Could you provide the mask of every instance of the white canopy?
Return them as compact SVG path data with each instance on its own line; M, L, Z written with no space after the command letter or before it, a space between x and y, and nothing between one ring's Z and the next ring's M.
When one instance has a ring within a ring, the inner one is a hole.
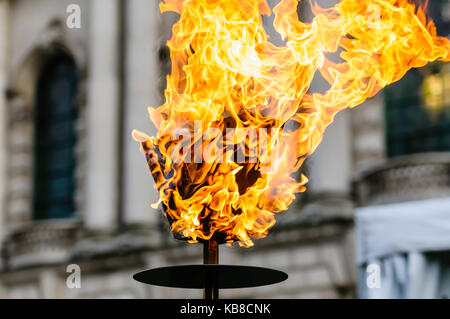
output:
M450 198L443 198L441 199L436 199L367 207L356 209L355 217L357 236L357 260L359 264L372 260L398 253L407 252L437 251L442 250L450 250Z
M448 263L450 247L450 198L436 199L366 207L356 209L355 216L357 244L357 260L359 267L359 293L361 298L435 298L450 297L450 264ZM372 264L378 265L381 273L379 287L369 287L367 280L369 274L367 266Z

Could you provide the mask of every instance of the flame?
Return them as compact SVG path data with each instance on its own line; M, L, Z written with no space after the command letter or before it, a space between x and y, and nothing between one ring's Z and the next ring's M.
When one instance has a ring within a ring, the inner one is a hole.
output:
M262 15L272 15L266 0L165 0L160 5L161 12L173 11L181 15L173 30L173 37L167 44L170 49L172 70L168 77L164 104L158 108L149 108L150 118L158 129L156 138L134 130L133 137L140 142L155 180L160 199L154 206L163 205L173 231L195 242L216 236L225 242L237 241L243 246L253 246L252 238L262 238L275 223L274 213L285 211L295 198L295 193L304 191L307 178L302 175L300 182L294 178L305 158L313 152L321 141L324 131L339 111L359 105L391 83L399 80L409 69L420 67L434 60L450 61L450 40L437 36L435 26L426 16L426 5L418 7L406 0L343 0L329 10L313 5L315 16L311 23L302 23L297 16L298 0L281 0L273 10L275 29L286 43L282 47L271 43L262 23ZM331 87L324 93L309 93L309 87L317 70ZM326 55L340 51L340 63L332 62ZM237 161L235 156L241 156L242 161Z

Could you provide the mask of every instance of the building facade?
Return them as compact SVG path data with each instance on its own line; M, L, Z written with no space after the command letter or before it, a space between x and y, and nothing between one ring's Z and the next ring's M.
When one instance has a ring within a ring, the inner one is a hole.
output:
M135 272L152 267L201 262L202 246L174 240L162 213L149 207L157 198L146 162L131 134L134 128L150 133L156 133L147 116L146 107L160 105L170 61L165 43L171 33L170 27L177 18L174 14L160 15L156 0L0 0L0 231L1 241L0 298L180 298L201 297L201 291L144 286L131 278ZM306 174L309 178L308 191L301 195L289 211L278 215L276 225L265 239L257 240L253 248L221 247L220 263L265 266L287 271L289 280L269 287L224 291L221 296L243 298L349 298L357 296L357 271L353 215L355 206L368 206L389 201L405 201L422 196L449 196L448 135L418 151L403 144L413 143L394 122L396 112L390 105L398 106L391 95L384 93L376 96L357 108L341 112L327 131L322 143L306 165ZM424 88L422 94L428 98L425 110L448 110L448 99L441 96L426 85L448 77L448 66L443 65L424 75L418 86ZM79 265L81 272L81 289L67 286L68 265ZM81 9L81 28L70 29L66 23L74 3ZM428 194L416 191L415 178L405 179L405 175L425 177L427 189L434 187ZM443 81L443 92L449 92L448 81ZM418 163L426 168L416 170Z

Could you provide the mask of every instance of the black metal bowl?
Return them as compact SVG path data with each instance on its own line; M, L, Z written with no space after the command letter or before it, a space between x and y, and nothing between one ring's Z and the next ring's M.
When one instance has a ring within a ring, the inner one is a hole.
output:
M281 282L287 279L288 275L281 271L267 268L252 266L229 265L213 264L205 264L201 265L183 265L157 268L143 271L135 274L133 278L141 283L176 288L187 288L200 289L205 288L205 284L207 280L214 280L214 285L219 289L248 288L269 285Z

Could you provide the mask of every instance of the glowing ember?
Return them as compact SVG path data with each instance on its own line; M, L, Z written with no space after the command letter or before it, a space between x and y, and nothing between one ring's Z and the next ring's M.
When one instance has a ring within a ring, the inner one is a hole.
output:
M342 0L332 9L314 8L315 17L312 23L302 23L297 16L297 0L283 0L272 10L275 17L274 27L286 42L285 47L271 44L263 27L261 15L270 15L271 11L265 0L167 0L160 4L161 12L172 11L180 13L180 20L173 26L173 37L168 43L171 52L172 72L167 78L166 102L157 109L149 108L150 118L158 129L158 137L150 137L137 131L132 133L146 154L160 197L154 208L163 203L173 231L194 242L214 236L226 242L238 241L243 246L253 246L252 238L263 238L275 222L274 213L286 210L293 200L295 193L304 191L307 180L303 175L299 182L294 178L304 159L314 151L320 142L325 129L332 121L338 111L357 106L389 84L398 80L411 68L420 67L434 60L450 61L450 40L437 36L434 24L426 19L424 8L417 8L406 0ZM309 94L308 90L316 70L331 84L329 90L323 94ZM335 52L340 48L344 49L340 55L342 61L336 64L326 58L326 54Z

